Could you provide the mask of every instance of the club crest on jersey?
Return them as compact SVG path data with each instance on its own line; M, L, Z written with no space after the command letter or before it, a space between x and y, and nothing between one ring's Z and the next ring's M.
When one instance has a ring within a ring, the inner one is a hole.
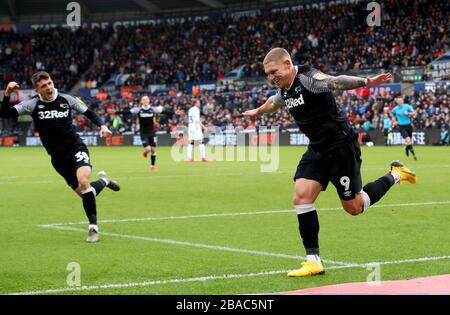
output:
M320 81L325 80L327 76L323 73L319 72L317 73L312 77L315 79Z
M303 105L305 104L304 99L302 94L300 94L298 98L290 98L286 100L285 101L286 105L288 108L289 109L299 106Z
M60 107L64 109L68 109L69 107L69 105L67 104L60 104Z
M298 93L302 91L302 87L301 86L297 86L296 88L295 86L295 92Z

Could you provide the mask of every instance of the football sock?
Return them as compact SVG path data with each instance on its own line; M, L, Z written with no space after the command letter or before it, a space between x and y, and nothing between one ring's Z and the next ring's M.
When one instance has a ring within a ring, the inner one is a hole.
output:
M82 196L83 206L87 217L89 221L89 224L94 225L98 224L97 223L96 198L95 195L94 190L91 186L88 190L82 192Z
M308 205L296 205L297 215L299 226L299 230L302 241L305 248L307 256L314 255L319 256L319 244L318 240L319 228L319 222L317 212L313 204Z
M396 182L393 174L389 173L382 177L364 186L363 191L365 201L364 206L364 211L370 206L374 204L380 200Z
M412 145L407 146L409 147L409 151L412 153L413 157L415 157L415 153Z
M154 166L156 161L156 153L153 153L151 156L151 165Z
M310 261L317 263L321 263L321 261L320 256L315 254L316 255L307 255L307 259L305 260Z
M193 144L189 144L188 147L188 149L187 156L189 160L192 159L193 148Z
M102 191L106 186L108 184L105 180L101 179L98 180L90 183L91 187L94 188L95 192L94 192L96 196L99 196Z
M205 154L205 146L204 144L200 144L199 147L200 154L201 158L205 158L206 157Z

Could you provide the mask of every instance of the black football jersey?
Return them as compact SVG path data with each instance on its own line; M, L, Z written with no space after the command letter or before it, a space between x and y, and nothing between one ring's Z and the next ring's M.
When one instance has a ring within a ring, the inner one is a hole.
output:
M145 134L152 133L154 130L154 125L156 121L156 111L155 109L151 107L145 108L142 106L140 107L130 109L131 113L138 116L140 131L141 134Z
M334 95L325 82L327 76L319 71L306 65L297 66L297 74L291 87L287 89L280 89L275 97L274 102L279 105L284 105L295 120L298 125L300 130L309 138L311 148L320 152L329 152L352 140L356 139L356 134L353 130L345 114L339 108L336 103Z
M88 107L75 97L65 94L60 93L55 89L56 96L54 100L49 102L45 101L38 95L28 100L22 102L14 106L19 115L31 115L37 132L38 132L43 145L49 154L53 154L59 152L64 152L69 146L76 145L83 143L79 135L77 134L72 122L72 111L74 110L79 113L83 113L87 111Z

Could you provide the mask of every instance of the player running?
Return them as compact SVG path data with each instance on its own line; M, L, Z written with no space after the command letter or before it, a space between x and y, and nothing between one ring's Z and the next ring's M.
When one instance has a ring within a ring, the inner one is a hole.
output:
M187 156L189 162L194 162L193 153L194 144L197 143L199 144L199 150L202 162L208 162L205 151L204 138L202 130L206 129L205 128L201 121L200 116L200 100L196 99L198 100L194 100L194 105L189 109L188 114L188 132L189 142Z
M87 242L97 242L99 238L99 229L97 223L96 199L105 187L115 191L121 190L118 183L110 179L103 171L98 173L99 179L93 182L89 181L92 169L88 150L72 124L72 111L82 113L96 125L100 127L100 136L104 137L111 134L110 130L103 124L98 116L83 103L75 97L65 94L59 93L48 73L41 71L34 74L31 79L38 94L29 100L24 101L12 107L9 104L11 94L19 89L19 85L15 82L9 82L5 91L0 110L0 117L5 118L16 117L22 115L31 115L36 129L40 136L43 145L50 156L53 167L66 181L69 186L82 198L82 203L89 222L89 229Z
M284 106L298 123L300 130L311 140L308 149L301 159L294 177L295 185L295 195L293 201L297 213L300 235L307 253L307 260L299 270L289 272L288 276L298 277L315 275L324 273L324 269L319 253L319 224L317 212L314 204L320 192L325 190L330 181L336 188L344 209L351 215L359 215L381 199L395 183L405 182L416 183L416 175L397 161L392 162L388 173L363 187L360 170L361 162L361 153L356 133L350 125L346 116L339 111L332 90L349 90L366 86L376 86L391 80L391 73L383 74L373 77L364 78L341 75L336 77L328 75L306 65L294 66L288 52L281 48L274 48L266 56L263 63L268 78L274 86L279 89L277 94L271 97L259 108L243 112L244 116L252 117L274 112Z
M398 124L400 133L404 140L406 145L405 150L406 156L409 156L410 151L415 160L417 160L413 147L412 143L412 131L411 118L414 114L414 110L409 104L405 104L403 98L400 96L396 98L397 106L393 108L391 112L396 119L396 123Z
M125 114L129 112L134 115L138 116L140 131L141 140L144 148L143 155L146 159L151 151L151 162L150 171L157 172L156 159L157 155L156 150L155 132L156 124L156 114L160 113L163 111L155 107L150 106L150 98L145 94L140 101L140 107L136 107L131 109L127 109L123 111L117 111L116 114Z

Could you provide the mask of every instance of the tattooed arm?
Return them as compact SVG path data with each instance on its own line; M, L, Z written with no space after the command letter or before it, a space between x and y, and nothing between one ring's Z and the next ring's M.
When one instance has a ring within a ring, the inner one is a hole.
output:
M378 85L389 82L392 78L391 73L386 73L371 77L364 78L345 75L333 76L325 74L315 69L312 69L298 77L306 88L314 93L319 93L330 92L334 90L350 90L365 86L369 87Z
M349 90L357 88L366 86L366 79L364 78L352 76L345 75L341 75L339 76L330 78L327 83L328 87L332 90Z
M364 78L352 76L342 75L335 77L331 77L327 80L328 82L328 87L333 90L349 90L357 88L366 86L370 87L371 86L376 86L388 82L392 79L392 75L389 73L385 73L374 77L370 77Z

